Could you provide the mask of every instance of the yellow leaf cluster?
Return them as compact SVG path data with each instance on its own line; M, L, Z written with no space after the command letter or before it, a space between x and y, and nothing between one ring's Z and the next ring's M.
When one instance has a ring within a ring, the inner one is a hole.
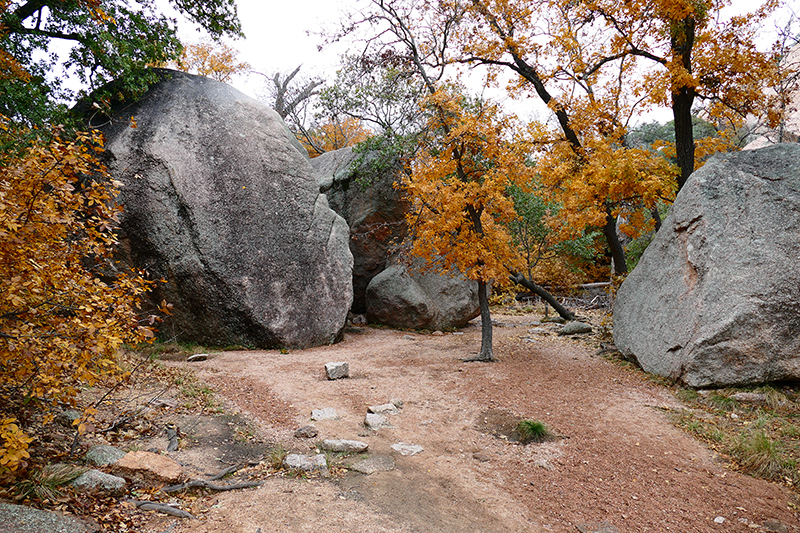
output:
M3 122L0 142L17 147L0 155L0 337L0 409L8 415L20 401L36 406L73 402L78 386L95 384L101 377L119 372L111 357L124 342L141 342L153 333L149 329L140 327L138 311L139 301L151 284L138 273L119 272L111 257L118 240L115 232L120 208L114 201L117 191L96 158L102 147L102 138L85 132L65 139L60 132L23 132ZM9 424L7 436L16 442L21 442ZM9 456L7 463L0 452L0 464L11 464L17 456Z
M30 456L27 448L33 439L24 433L19 426L15 418L5 418L0 421L0 438L3 441L0 447L0 478L8 476L20 468Z
M224 83L230 81L232 76L248 71L251 67L249 63L237 61L238 51L225 43L216 43L209 41L203 41L187 45L184 49L181 56L172 66L179 70L211 78Z
M453 91L439 90L422 103L429 112L428 135L424 140L419 155L412 161L409 175L401 182L413 206L407 217L411 231L411 253L435 261L442 260L446 271L454 268L470 279L487 282L506 275L508 267L517 264L517 254L506 224L517 217L513 205L506 192L510 184L525 184L531 182L532 170L526 163L525 146L515 134L509 117L503 117L496 106L483 102L470 102Z
M363 125L361 121L352 117L347 117L341 120L324 123L308 132L308 137L298 133L298 139L307 149L311 158L317 157L323 153L355 145L366 140L374 134Z

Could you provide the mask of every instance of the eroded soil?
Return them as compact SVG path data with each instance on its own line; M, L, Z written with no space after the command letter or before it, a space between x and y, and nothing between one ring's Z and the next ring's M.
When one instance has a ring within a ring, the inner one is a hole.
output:
M153 517L148 532L196 533L341 532L655 532L768 531L777 527L799 532L796 496L784 486L747 477L726 468L719 458L669 422L666 411L681 408L668 389L652 384L639 373L592 354L594 349L579 341L528 333L536 316L496 316L502 326L494 328L496 363L462 363L479 350L479 322L456 333L433 335L372 328L352 329L340 344L282 354L276 351L223 352L191 366L218 394L229 411L253 422L249 429L266 442L279 443L288 450L311 453L317 441L326 438L358 439L369 443L369 453L394 456L396 470L365 475L347 472L329 479L275 476L264 480L262 487L215 494L200 520ZM520 445L498 434L518 417L543 421L557 437L540 444ZM392 427L373 432L363 427L366 408L398 398L405 402L401 413L389 417ZM294 439L293 430L308 423L312 409L335 408L340 419L314 422L319 431L318 439ZM225 457L228 439L213 447L220 452L199 459L211 473L248 455ZM334 381L325 379L324 363L347 360L351 378ZM399 442L422 445L424 452L406 457L389 447Z

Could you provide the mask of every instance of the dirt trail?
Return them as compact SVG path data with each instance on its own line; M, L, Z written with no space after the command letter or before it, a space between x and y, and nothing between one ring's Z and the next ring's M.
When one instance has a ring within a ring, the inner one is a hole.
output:
M172 533L367 532L657 532L765 531L765 520L778 520L792 531L800 531L791 507L796 497L786 488L728 471L706 448L670 424L664 410L680 407L668 391L646 382L641 376L594 355L579 343L560 338L529 335L533 316L498 316L504 326L495 328L496 363L462 363L479 349L479 325L472 324L457 334L431 335L367 328L352 332L340 344L284 354L274 351L225 352L193 366L230 406L257 422L263 435L293 451L309 452L315 442L292 437L295 428L308 424L312 409L334 407L341 419L315 422L322 438L358 439L369 443L370 454L393 455L397 469L369 475L350 473L332 480L271 478L260 488L219 494L204 520L178 523ZM485 431L505 415L542 420L561 439L522 447ZM367 406L386 403L396 397L406 403L400 414L389 416L392 427L369 433L362 427ZM329 382L324 375L325 362L349 361L351 378ZM389 447L399 442L422 445L424 452L404 457ZM165 530L174 520L160 518L151 523L152 532Z

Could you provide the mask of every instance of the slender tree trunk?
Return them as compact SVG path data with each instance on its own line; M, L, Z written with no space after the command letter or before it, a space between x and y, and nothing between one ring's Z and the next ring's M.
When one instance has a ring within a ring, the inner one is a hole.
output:
M548 292L543 288L532 281L524 277L522 274L512 271L510 277L511 280L516 283L521 285L543 299L555 309L562 318L570 321L575 320L575 316L567 309L563 306Z
M695 146L693 136L693 132L691 108L694 100L694 96L689 88L683 88L677 94L673 94L673 111L677 161L680 173L677 178L678 184L678 190L680 190L694 170L695 160Z
M628 272L624 249L619 240L616 229L616 217L614 217L610 210L607 211L606 223L603 228L603 233L607 241L612 257L614 265L614 272L617 274L623 274Z
M695 96L695 92L693 88L687 85L673 87L672 100L676 147L676 153L680 174L677 179L678 183L678 191L682 188L688 178L694 172L695 158L695 150L691 110ZM671 40L671 47L674 58L678 60L688 75L692 73L691 55L695 41L695 34L696 22L693 17L688 17L673 26Z
M653 206L651 209L651 215L655 223L654 228L656 233L659 231L662 225L662 220L659 213L658 206Z
M488 292L487 283L483 281L478 281L478 296L482 326L481 345L480 353L474 358L465 359L466 362L492 362L496 361L493 355L493 351L492 336L493 332L488 297Z

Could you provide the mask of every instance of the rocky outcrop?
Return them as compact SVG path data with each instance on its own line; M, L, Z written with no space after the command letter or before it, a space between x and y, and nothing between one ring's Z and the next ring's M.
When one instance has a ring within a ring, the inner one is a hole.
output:
M800 379L800 189L800 145L784 144L758 150L717 156L692 175L678 195L667 219L637 266L620 287L614 306L614 335L617 348L636 360L646 371L678 380L694 387L721 386Z
M124 206L122 229L129 263L147 270L153 278L168 281L153 290L153 300L173 303L173 315L160 327L165 336L218 346L237 345L260 347L304 347L329 343L340 337L352 300L352 257L348 247L349 231L345 221L331 210L318 185L309 161L278 115L264 105L219 82L179 72L160 70L161 80L140 99L117 107L112 120L102 125L111 174L124 184L120 199Z
M480 314L477 292L477 283L458 275L452 277L433 273L421 273L418 268L395 264L383 271L372 279L367 290L367 319L371 322L383 324L398 328L438 330L461 327Z
M354 257L353 276L353 313L362 314L366 312L366 291L371 280L386 268L392 245L402 240L406 232L405 214L408 207L400 191L394 187L400 165L395 161L376 162L376 156L358 156L349 147L320 155L311 161L321 190L326 193L330 207L346 220L350 228L350 249Z

